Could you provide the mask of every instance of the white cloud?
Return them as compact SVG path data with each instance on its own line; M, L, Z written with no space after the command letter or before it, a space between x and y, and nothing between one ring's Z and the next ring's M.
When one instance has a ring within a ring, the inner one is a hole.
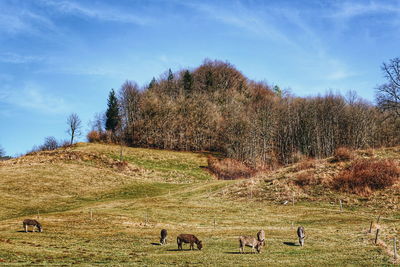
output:
M69 14L86 17L93 18L103 21L107 21L125 23L129 23L141 25L149 24L150 19L146 17L134 15L134 14L121 11L113 8L109 6L86 6L81 3L70 1L66 1L42 0L41 2L46 5L51 7L62 13Z
M0 5L0 33L16 34L21 33L26 33L35 34L39 33L43 29L50 30L54 30L55 27L51 20L45 17L31 11L13 7L9 6Z
M398 1L392 1L388 3L383 3L383 1L377 2L373 1L365 2L347 2L341 3L338 7L338 11L330 16L343 19L350 19L356 17L363 16L371 14L389 14L400 15L400 6Z
M62 113L68 111L68 106L62 98L57 96L51 95L38 85L34 83L28 83L21 89L14 89L9 86L3 87L0 91L0 102L10 104L18 107L41 112L46 113Z
M294 45L294 43L287 37L285 33L279 30L271 20L271 14L266 14L253 9L250 9L244 6L239 2L232 3L232 5L224 5L220 6L202 3L184 2L181 4L183 4L206 15L211 18L221 22L225 24L240 28L248 32L270 39L286 43L287 44Z
M36 62L45 60L42 57L36 56L22 55L10 52L5 52L7 53L0 53L0 62L7 63L20 64Z

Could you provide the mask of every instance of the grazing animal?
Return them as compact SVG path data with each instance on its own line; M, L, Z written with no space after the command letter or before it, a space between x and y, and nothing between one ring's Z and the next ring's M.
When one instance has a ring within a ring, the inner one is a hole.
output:
M239 251L240 253L244 253L244 248L245 246L252 247L252 250L255 254L255 248L259 254L263 245L262 241L258 241L255 237L247 236L240 236L239 239Z
M160 244L163 245L167 243L167 231L166 229L162 229L161 231Z
M257 234L257 237L258 241L262 242L262 245L265 246L265 234L264 230L260 230Z
M182 243L190 243L190 249L193 250L194 248L194 244L196 244L198 249L201 250L203 246L202 245L202 241L201 241L195 236L191 234L181 234L177 237L177 241L178 249L182 250Z
M297 233L299 240L300 246L304 246L305 234L304 227L300 226L299 228L298 226Z
M43 230L42 225L36 220L28 219L26 219L23 221L23 225L25 232L28 232L28 226L33 226L33 231L32 229L33 233L35 231L35 227L37 228L39 232L42 232Z

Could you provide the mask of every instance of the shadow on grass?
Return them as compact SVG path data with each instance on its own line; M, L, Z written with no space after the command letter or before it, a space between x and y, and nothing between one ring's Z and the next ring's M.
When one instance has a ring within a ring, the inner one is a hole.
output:
M249 252L242 252L244 253L236 252L223 252L226 254L239 254L237 255L244 254L257 254L259 253Z
M300 246L300 245L294 242L283 242L283 244L290 246Z
M160 243L156 243L154 242L152 243L151 244L151 245L160 246L162 245Z
M177 249L169 249L166 251L192 251L189 249L181 249L183 250ZM193 251L195 251L194 249Z

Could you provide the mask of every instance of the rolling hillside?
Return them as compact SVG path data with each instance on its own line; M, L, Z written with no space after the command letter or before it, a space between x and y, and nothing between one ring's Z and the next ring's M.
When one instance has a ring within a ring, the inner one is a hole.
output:
M295 165L246 180L225 181L217 180L206 171L207 159L206 154L131 148L123 148L122 154L127 163L119 163L121 147L117 146L82 143L70 148L47 152L40 152L0 163L0 265L36 265L68 264L121 266L132 265L169 265L192 266L198 265L233 266L295 265L299 266L322 265L386 265L392 263L392 238L399 233L400 213L397 208L399 196L397 186L366 198L336 192L321 186L300 188L291 182L298 171ZM266 231L267 244L261 254L238 254L238 235L255 235L260 228ZM193 233L203 241L204 247L202 251L177 251L176 236L180 233ZM326 161L318 161L311 169L322 176L328 176L343 167L344 163L331 164ZM22 233L22 220L26 218L38 219L43 225L44 233ZM303 224L306 231L305 247L297 246L296 227ZM377 151L374 156L400 158L398 149ZM161 228L166 228L169 233L167 246L157 245ZM381 229L380 241L377 246L373 242L376 227ZM374 223L372 233L368 233L371 220L375 220L382 213L379 224ZM343 212L339 210L338 199L344 202ZM294 191L295 203L291 203Z

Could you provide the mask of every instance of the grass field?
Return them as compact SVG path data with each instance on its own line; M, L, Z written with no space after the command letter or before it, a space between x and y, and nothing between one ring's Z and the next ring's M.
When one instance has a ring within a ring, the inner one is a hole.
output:
M293 206L290 201L287 205L260 197L260 191L256 195L235 197L236 190L246 181L222 181L214 179L206 170L207 160L204 154L129 148L123 148L124 158L130 163L122 169L116 164L120 154L120 146L79 144L74 147L54 153L42 153L0 163L0 265L69 265L73 264L119 266L162 266L167 265L190 266L260 266L283 265L309 266L336 265L393 265L392 238L398 236L400 213L397 209L384 210L379 225L374 224L373 233L367 233L372 218L376 219L378 212L373 207L348 201L341 212L336 201L320 198L300 198ZM255 235L260 228L266 231L266 246L260 254L238 254L238 235ZM177 251L176 236L181 233L193 233L202 240L204 247L202 251L194 250ZM26 218L39 219L45 230L41 233L22 233L22 220ZM300 224L305 227L307 237L304 248L297 245L296 229ZM168 229L168 244L163 246L158 245L161 228ZM382 230L379 245L373 244L374 232L378 226ZM264 182L271 178L266 174L256 184L265 190L276 190L265 186ZM397 206L399 195L392 196Z

